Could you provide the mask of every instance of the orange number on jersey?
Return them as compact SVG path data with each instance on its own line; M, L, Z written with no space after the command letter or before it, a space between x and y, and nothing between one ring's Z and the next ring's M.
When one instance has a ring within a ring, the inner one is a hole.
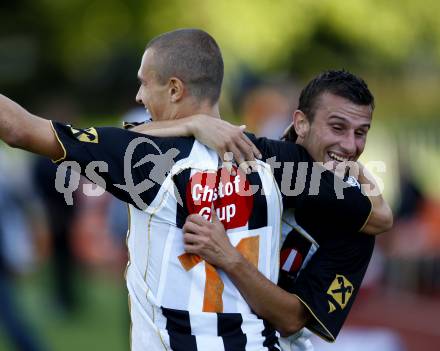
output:
M205 262L205 269L206 279L204 293L203 312L223 312L223 303L222 296L224 288L224 284L215 268L207 262ZM258 269L259 251L259 236L254 236L252 237L244 238L240 240L236 247L239 252ZM183 267L187 271L189 271L199 263L203 261L203 259L197 255L185 253L178 257Z

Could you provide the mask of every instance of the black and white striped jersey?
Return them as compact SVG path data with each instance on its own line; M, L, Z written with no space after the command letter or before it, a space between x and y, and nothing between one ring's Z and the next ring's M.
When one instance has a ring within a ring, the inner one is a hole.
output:
M259 170L247 176L240 172L233 176L225 171L215 153L192 138L156 138L116 128L98 128L78 129L53 122L54 130L65 152L64 157L56 162L67 160L91 180L129 204L130 220L128 239L129 261L126 274L132 324L131 345L133 351L149 350L213 350L278 350L277 333L270 325L254 314L237 289L224 273L196 256L186 254L183 248L182 227L188 214L198 213L209 220L211 209L215 210L227 230L227 235L232 244L269 279L276 283L278 279L282 206L300 208L304 213L325 209L319 216L336 219L348 216L347 227L356 227L367 218L371 208L369 201L348 189L344 189L345 200L339 200L334 193L335 178L328 171L319 180L318 194L308 192L313 180L309 171L305 175L305 191L294 196L279 190L287 183L289 189L297 181L298 162L312 162L305 150L293 144L273 142L265 139L254 140L266 159L275 155L283 162L293 162L289 177L285 177L284 166L279 169L271 167L268 162L259 161Z
M126 277L129 294L132 325L131 334L131 350L186 350L278 350L278 336L270 325L254 314L238 290L225 274L197 256L184 253L182 226L190 213L198 213L209 219L213 208L224 225L231 243L269 279L274 282L278 280L279 247L282 205L282 199L270 167L261 161L259 171L248 175L243 174L239 169L234 177L220 165L217 154L191 138L173 138L169 139L149 138L129 131L112 128L102 128L82 130L54 123L55 131L66 152L65 159L78 162L84 174L91 161L104 161L108 166L96 167L97 173L106 182L106 189L129 204L130 217L128 238L129 260ZM145 182L143 191L133 191L141 182ZM171 161L164 155L172 155Z

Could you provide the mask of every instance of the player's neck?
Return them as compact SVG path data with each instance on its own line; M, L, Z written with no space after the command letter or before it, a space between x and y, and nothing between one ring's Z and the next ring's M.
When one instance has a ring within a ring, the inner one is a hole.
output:
M218 103L212 105L207 102L200 103L192 103L184 107L181 105L179 111L176 111L173 119L181 118L186 117L193 115L201 114L208 115L214 118L221 118L220 115L219 107Z
M203 114L208 115L215 118L221 118L219 110L219 106L217 102L216 104L212 105L208 104L204 105L201 105L198 109L197 114Z

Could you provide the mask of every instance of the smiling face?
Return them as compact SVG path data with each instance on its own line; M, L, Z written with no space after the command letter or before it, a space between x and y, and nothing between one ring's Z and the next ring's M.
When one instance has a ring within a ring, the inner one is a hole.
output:
M169 92L169 86L168 82L162 84L158 79L158 74L155 65L155 61L156 59L154 50L150 48L146 50L142 58L141 65L138 72L138 78L140 82L140 86L136 97L136 101L144 106L150 113L153 121L163 120L169 118L171 115L171 98Z
M368 105L358 105L342 97L326 92L319 97L313 118L311 120L300 111L295 111L294 115L295 129L298 135L297 143L303 145L315 161L326 163L331 162L332 164L330 168L335 169L338 163L344 161L356 161L364 150L367 134L371 124L372 114L372 108Z

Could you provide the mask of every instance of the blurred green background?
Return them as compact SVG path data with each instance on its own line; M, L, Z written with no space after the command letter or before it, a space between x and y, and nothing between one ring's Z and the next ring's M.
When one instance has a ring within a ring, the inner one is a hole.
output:
M440 2L433 0L348 0L240 0L181 0L62 0L19 0L1 3L0 10L0 92L15 99L32 112L53 119L75 119L80 126L118 124L123 114L136 106L134 99L138 86L136 75L145 44L153 37L163 32L184 27L194 27L206 30L217 40L224 54L225 66L225 79L221 102L221 110L224 118L235 123L246 122L252 131L259 132L247 115L253 108L247 108L246 95L262 86L274 88L289 100L289 110L295 109L299 89L321 70L332 68L344 68L364 77L376 98L376 108L363 161L385 161L386 171L375 174L383 179L385 195L396 210L402 203L402 168L411 175L411 180L431 206L428 218L435 222L421 244L418 229L400 239L395 239L399 231L382 241L382 269L374 284L382 301L387 296L394 300L399 292L416 296L411 301L438 303L440 294L439 272L440 227L434 219L439 217L440 127L438 115L440 108L440 27L438 19ZM82 307L73 317L63 318L52 311L48 299L50 243L36 244L36 266L14 278L14 287L22 309L37 332L53 350L128 350L128 320L121 262L116 270L79 266L76 279ZM407 328L385 325L402 337L408 350L424 349ZM4 149L16 169L26 161L16 161L27 156ZM396 262L413 268L413 272L396 279ZM418 228L426 224L426 211L421 214L415 211ZM0 334L0 350L12 350L6 339ZM424 339L440 341L439 329ZM428 268L419 267L426 257L434 261ZM421 247L418 252L409 254L405 245ZM440 325L439 317L433 316L433 324ZM426 268L433 271L425 280ZM355 324L369 324L358 318Z
M440 10L440 2L433 0L412 1L408 0L337 1L325 0L232 1L196 0L179 1L103 0L30 0L3 3L0 18L0 89L35 112L46 112L45 103L57 99L73 101L78 106L81 118L104 124L114 121L135 104L134 99L137 88L136 74L144 47L149 39L165 31L183 27L195 27L204 29L214 36L221 46L225 60L225 81L222 99L222 110L225 119L238 122L240 118L239 98L245 88L259 80L291 81L300 88L313 76L323 69L340 68L351 70L365 79L376 96L375 124L385 128L389 138L405 137L408 130L422 134L426 131L433 134L432 139L439 135L438 112L440 108L438 93L440 85L440 28L437 17ZM440 193L433 178L418 173L423 184L432 192ZM373 134L381 128L373 128Z
M116 114L127 104L131 103L137 86L136 73L144 47L150 38L165 31L185 27L202 28L214 36L222 48L226 63L226 99L237 74L243 66L259 75L286 75L297 79L301 85L321 70L331 67L344 67L366 78L377 97L377 118L416 120L434 118L440 102L436 97L439 84L440 54L440 28L437 16L440 10L440 5L436 0L366 1L296 0L224 1L204 0L170 1L100 0L34 0L3 3L1 14L0 69L2 89L22 100L29 107L49 94L64 94L77 99L87 113Z

